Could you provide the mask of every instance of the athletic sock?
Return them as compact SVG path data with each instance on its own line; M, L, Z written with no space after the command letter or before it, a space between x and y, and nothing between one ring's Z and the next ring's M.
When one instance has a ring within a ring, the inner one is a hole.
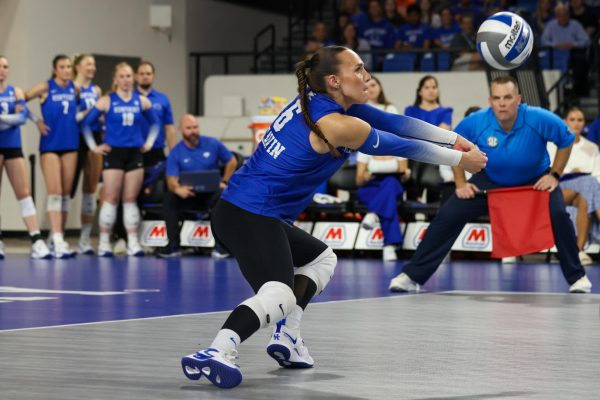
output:
M303 315L303 311L301 307L297 305L295 305L292 311L286 318L285 326L289 329L294 330L296 331L300 329L300 325L302 316Z
M100 232L99 237L99 239L100 243L105 244L110 244L110 233L108 232Z
M80 239L81 242L86 242L86 243L90 241L91 232L92 228L92 224L82 224L81 228Z
M54 232L51 235L52 241L54 244L64 242L64 234L61 232Z
M139 242L137 232L133 233L127 233L127 240L128 244L132 245L140 243Z
M221 329L217 334L210 347L215 348L223 352L228 353L232 351L230 350L235 350L240 343L241 342L240 337L237 333L230 329Z

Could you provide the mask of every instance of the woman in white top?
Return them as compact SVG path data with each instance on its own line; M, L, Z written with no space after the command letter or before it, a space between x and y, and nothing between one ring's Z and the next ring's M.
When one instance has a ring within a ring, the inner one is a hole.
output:
M362 224L366 229L373 229L377 223L381 223L384 245L382 258L386 261L393 261L397 259L396 250L397 246L401 244L403 240L397 208L397 201L401 199L404 192L401 182L406 182L410 176L407 159L396 157L374 156L358 153L357 158L357 165L356 182L359 187L358 192L359 200L367 206L369 213L365 215ZM387 112L397 113L397 110L386 98L379 80L375 76L367 83L368 89L368 103Z
M581 109L577 107L571 107L565 115L565 121L576 137L568 162L564 170L564 174L560 184L566 204L577 208L577 214L574 222L577 230L577 240L580 251L579 256L582 265L592 264L592 259L583 250L588 240L593 213L600 219L600 152L596 144L581 136L585 123L585 118ZM555 146L549 146L550 158L557 152Z

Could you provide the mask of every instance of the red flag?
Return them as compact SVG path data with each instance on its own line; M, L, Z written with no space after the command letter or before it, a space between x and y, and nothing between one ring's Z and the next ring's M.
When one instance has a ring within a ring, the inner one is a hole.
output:
M535 190L530 186L516 187L488 190L488 203L490 219L492 230L492 241L493 249L491 257L496 258L515 256L538 252L554 246L554 237L551 224L549 209L549 200L550 192Z

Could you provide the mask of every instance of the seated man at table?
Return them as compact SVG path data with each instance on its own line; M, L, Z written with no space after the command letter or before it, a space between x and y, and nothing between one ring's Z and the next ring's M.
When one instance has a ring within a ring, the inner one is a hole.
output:
M198 121L194 116L187 114L181 117L179 128L183 138L170 152L167 159L166 177L168 189L163 200L163 214L169 240L169 245L156 251L159 257L172 257L180 255L180 231L181 211L187 209L206 211L211 209L220 196L222 191L226 186L237 165L236 157L217 139L200 135ZM223 176L218 188L214 192L204 193L197 193L192 186L180 183L180 175L184 172L195 171L218 170L221 165L225 165ZM212 255L219 258L226 257L225 253L216 248Z

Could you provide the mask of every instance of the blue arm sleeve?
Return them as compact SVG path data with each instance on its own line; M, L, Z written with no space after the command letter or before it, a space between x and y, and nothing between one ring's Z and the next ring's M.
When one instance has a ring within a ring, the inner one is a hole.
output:
M29 114L29 110L25 106L20 112L12 114L4 114L0 115L0 122L3 122L5 125L14 126L22 125L26 123Z
M152 107L143 111L143 115L146 120L150 126L149 132L144 145L151 148L154 143L160 132L160 121L155 111Z
M349 108L347 114L358 118L368 123L374 128L389 132L398 136L410 137L423 140L434 143L446 145L451 145L455 143L458 135L454 132L446 130L417 119L401 115L385 112L367 104L356 104Z
M99 119L102 113L98 108L94 107L88 112L82 123L82 132L87 145L91 149L96 149L97 145L93 137L91 126L93 124Z
M357 150L365 154L379 156L397 156L428 163L455 166L460 162L462 156L461 152L430 143L426 141L420 140L402 138L388 132L372 128L367 140Z

